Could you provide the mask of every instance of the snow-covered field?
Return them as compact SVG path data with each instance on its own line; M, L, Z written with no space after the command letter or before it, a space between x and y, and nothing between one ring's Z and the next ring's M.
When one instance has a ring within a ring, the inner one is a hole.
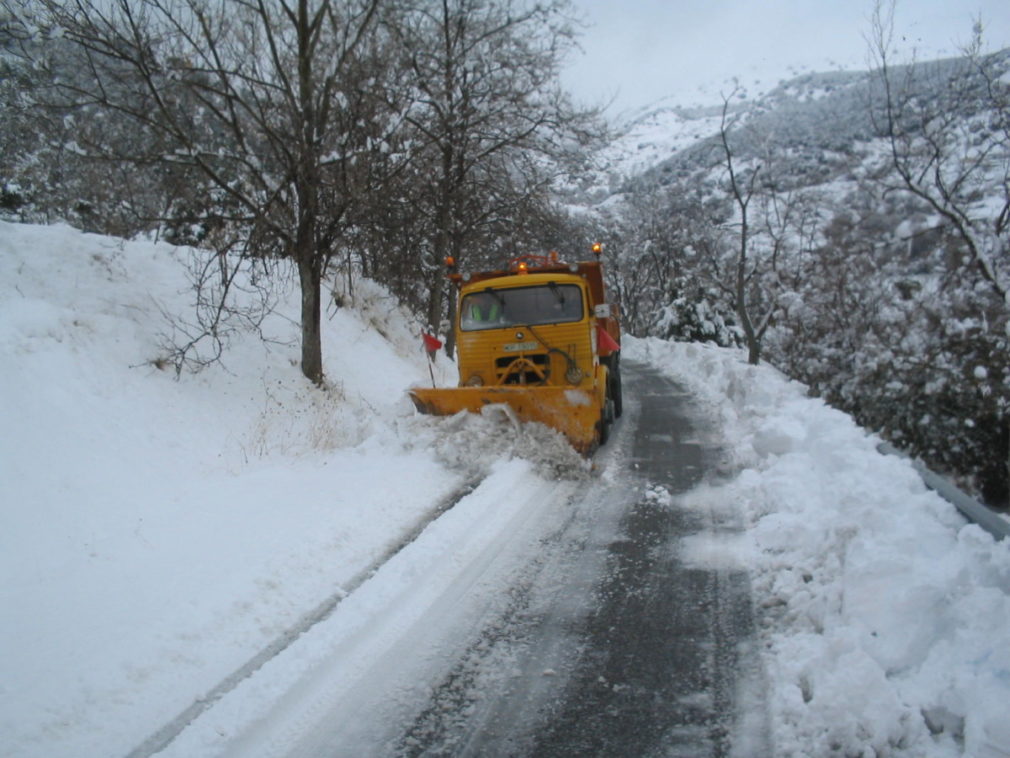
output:
M502 421L418 418L403 394L408 385L430 381L416 326L378 287L360 281L344 307L328 309L323 329L327 392L309 387L297 368L296 296L289 291L266 328L268 342L251 335L234 340L224 364L180 379L156 366L165 311L184 311L191 297L181 261L186 252L150 242L124 242L70 230L1 223L0 233L0 401L3 528L0 532L0 754L20 757L125 756L216 687L329 603L334 613L247 679L169 747L171 755L214 755L229 741L228 725L259 720L263 740L291 738L271 733L269 681L308 691L324 686L312 668L333 646L354 638L356 654L367 650L383 598L404 622L427 601L411 592L416 575L444 575L441 592L454 592L453 567L473 566L504 547L487 542L497 533L522 534L522 519L545 492L560 497L571 490L557 471L587 476L577 457L556 448L543 462L521 461L500 433ZM693 539L683 546L691 560L749 566L763 633L776 755L1008 756L1010 748L1010 545L996 542L923 487L907 462L877 454L874 439L770 369L747 367L735 351L629 339L627 356L653 362L691 387L721 430L738 472L725 484L688 493L684 507L743 510L749 527L742 539ZM466 484L486 474L484 482L392 560L382 562ZM547 445L557 440L537 429L513 430ZM435 378L448 380L453 367L440 357ZM499 503L505 488L511 507L481 518Z

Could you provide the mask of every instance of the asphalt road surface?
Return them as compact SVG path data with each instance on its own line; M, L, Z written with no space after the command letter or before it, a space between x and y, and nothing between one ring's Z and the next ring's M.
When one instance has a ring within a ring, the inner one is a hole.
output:
M625 414L616 427L612 442L598 454L605 467L605 476L581 489L563 526L544 538L518 582L511 587L505 609L488 622L393 741L386 751L399 756L640 756L743 757L772 755L747 575L731 561L697 561L686 555L685 546L739 530L732 507L702 508L680 496L720 475L721 452L688 394L674 382L641 365L624 366Z

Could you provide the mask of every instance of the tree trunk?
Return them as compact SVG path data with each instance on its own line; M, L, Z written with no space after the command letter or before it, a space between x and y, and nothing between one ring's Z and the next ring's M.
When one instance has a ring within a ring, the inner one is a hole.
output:
M443 155L443 175L440 183L438 203L435 214L434 256L438 272L431 290L428 309L428 324L435 334L439 332L443 314L443 302L445 287L445 279L443 266L449 250L449 234L451 193L449 170L451 165L451 150L444 150Z
M748 350L748 363L752 365L756 365L760 362L761 342L756 333L747 308L745 300L745 292L743 286L738 286L737 291L737 314L744 332L745 340Z
M441 271L439 271L432 286L429 297L427 317L429 328L437 335L440 329L443 311L444 286L445 278Z
M450 290L448 304L449 328L446 337L444 350L449 359L453 357L455 348L455 331L457 299L457 287L451 287Z
M445 351L447 356L452 358L455 350L455 326L457 318L458 294L458 287L450 284L447 299L447 306L449 325L445 342ZM451 255L455 261L457 266L460 265L462 255L463 245L460 235L454 233L451 243Z
M740 237L740 248L738 253L735 292L737 308L737 313L743 329L748 350L748 362L752 365L757 365L760 359L761 343L755 331L747 305L747 277L746 270L748 258L749 232L746 203L740 202L742 214Z
M302 353L301 366L303 374L316 385L322 385L323 379L320 325L321 321L321 272L317 256L299 255L298 266L301 294Z
M321 275L324 257L317 247L320 192L317 112L314 97L318 89L314 70L315 58L313 38L313 14L310 10L308 0L298 0L296 21L298 48L297 110L299 142L295 148L297 164L295 168L294 182L298 205L297 231L295 241L295 257L298 263L301 297L302 356L301 366L303 374L316 385L322 385L323 377L320 325L321 321Z

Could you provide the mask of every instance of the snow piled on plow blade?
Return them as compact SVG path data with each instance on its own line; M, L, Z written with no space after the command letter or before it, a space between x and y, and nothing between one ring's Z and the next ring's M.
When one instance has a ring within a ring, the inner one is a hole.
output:
M505 387L416 388L408 391L418 411L429 415L450 416L462 411L478 413L491 406L502 405L514 414L515 418L524 422L538 422L561 432L576 450L584 454L592 453L597 444L596 430L600 412L588 391L565 387L550 387L511 386Z

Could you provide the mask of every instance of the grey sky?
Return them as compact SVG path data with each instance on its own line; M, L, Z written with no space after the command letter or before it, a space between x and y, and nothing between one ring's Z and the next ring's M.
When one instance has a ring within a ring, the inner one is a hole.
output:
M871 0L572 0L588 25L582 37L583 53L573 53L563 78L569 89L584 103L598 104L616 97L611 113L638 108L668 97L681 104L718 102L720 92L734 75L748 89L756 90L802 71L866 68L867 46L864 37L870 28ZM1010 0L898 0L894 26L900 52L910 53L914 48L921 59L955 54L971 37L973 20L981 14L988 48L997 49L1010 45Z

